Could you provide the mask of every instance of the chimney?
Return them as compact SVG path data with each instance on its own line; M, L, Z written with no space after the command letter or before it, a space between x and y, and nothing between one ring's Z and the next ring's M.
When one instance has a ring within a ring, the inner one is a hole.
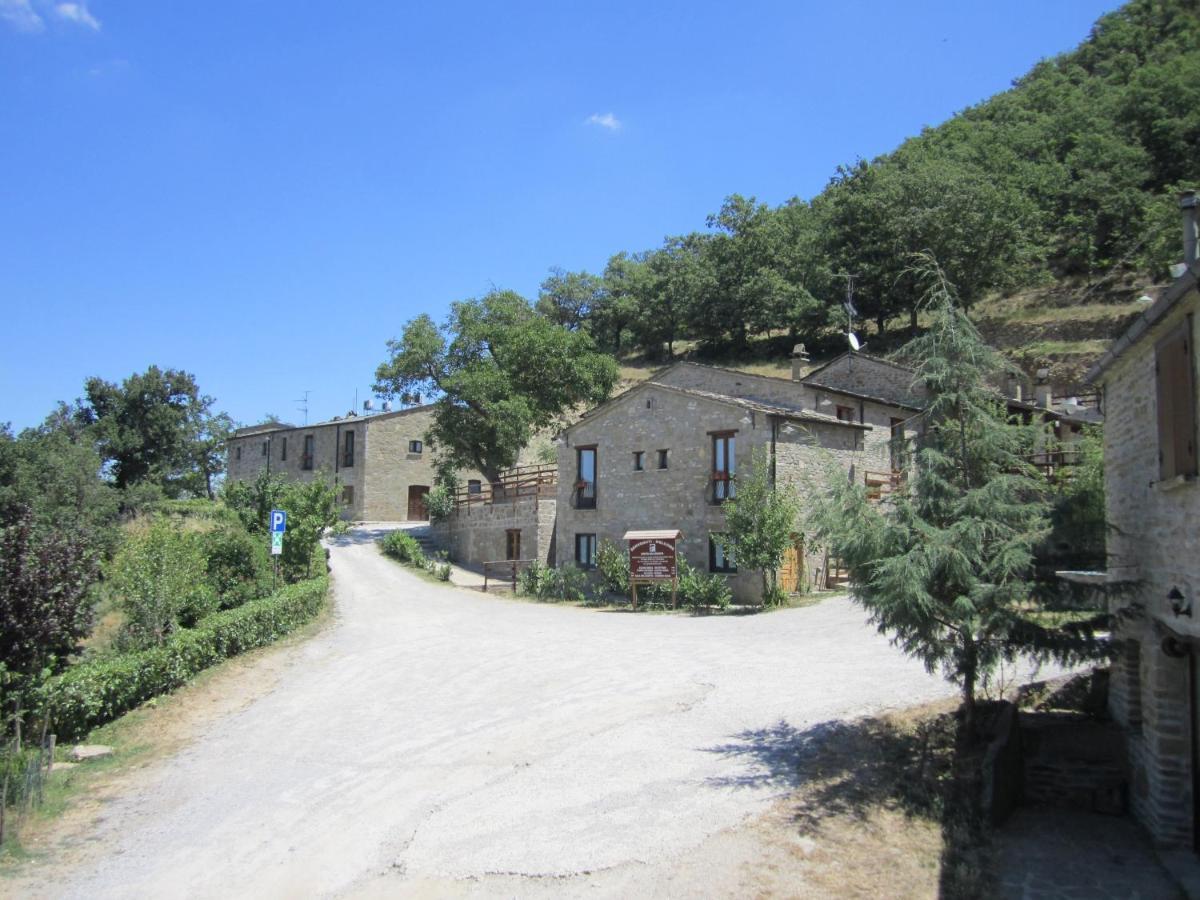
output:
M1033 401L1040 407L1048 409L1051 407L1052 399L1052 387L1049 381L1050 372L1048 368L1039 368L1036 373L1037 377L1037 381L1033 391Z
M795 345L792 352L791 362L792 374L792 380L797 382L803 379L805 371L810 359L804 344L800 343Z
M1188 190L1181 193L1180 198L1180 208L1182 212L1183 230L1184 264L1189 267L1197 261L1198 225L1198 201L1195 190Z

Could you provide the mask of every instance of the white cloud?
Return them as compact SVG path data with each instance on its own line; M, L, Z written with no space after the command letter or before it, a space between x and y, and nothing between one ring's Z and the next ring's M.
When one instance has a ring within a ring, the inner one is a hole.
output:
M602 114L594 113L585 120L585 124L597 126L612 131L617 131L622 128L622 124L612 112Z
M61 19L97 31L101 29L101 23L88 11L86 3L62 2L55 5L54 10L56 15Z
M18 31L28 33L41 31L44 27L44 23L40 15L33 9L29 0L0 0L0 18Z

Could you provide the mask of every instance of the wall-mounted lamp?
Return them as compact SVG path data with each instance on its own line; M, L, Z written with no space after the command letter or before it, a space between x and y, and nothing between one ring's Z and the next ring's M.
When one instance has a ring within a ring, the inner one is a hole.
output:
M1192 605L1191 601L1187 599L1178 587L1173 587L1166 597L1170 602L1173 613L1177 616L1186 616L1190 618L1192 615Z

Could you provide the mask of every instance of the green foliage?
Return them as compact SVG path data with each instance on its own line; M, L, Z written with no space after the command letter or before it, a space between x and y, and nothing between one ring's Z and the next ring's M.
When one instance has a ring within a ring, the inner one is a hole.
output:
M1107 528L1104 483L1103 445L1099 426L1087 426L1081 439L1063 446L1064 452L1077 454L1076 464L1060 469L1052 498L1051 523L1052 529L1045 547L1039 550L1039 561L1053 561L1057 569L1096 569L1105 567Z
M20 705L23 694L42 678L62 668L90 630L92 619L91 588L98 572L94 555L77 539L57 531L35 529L33 514L28 511L11 525L0 528L0 710L6 718L14 705ZM7 727L0 727L0 735L6 732Z
M678 560L678 597L681 604L696 610L727 609L732 600L732 592L725 577L720 575L701 572L688 564L681 556Z
M517 593L544 601L557 601L582 602L586 597L588 576L586 572L574 565L552 568L535 561L518 573Z
M408 533L402 530L394 530L379 539L378 543L383 553L402 563L414 565L419 568L423 568L425 563L425 557L420 543Z
M227 609L264 596L271 592L272 566L266 541L260 536L252 536L239 527L221 527L201 534L200 541L205 563L205 580L214 593L220 608Z
M596 568L605 589L610 592L624 595L628 595L630 590L630 563L627 551L606 540L601 540L597 549Z
M323 606L328 584L323 577L285 587L273 595L209 616L195 628L178 630L161 644L145 650L100 658L78 664L46 683L41 693L41 704L51 717L52 729L63 740L79 740L92 729L115 718L154 697L175 690L204 669L222 660L271 643L312 619Z
M108 574L109 587L127 618L128 639L136 646L161 644L182 625L191 625L216 608L217 598L207 579L205 552L200 533L181 530L165 521L156 521L144 531L130 535L112 560Z
M263 468L253 481L228 481L223 485L222 502L236 514L244 529L251 534L268 535L270 526L269 517L272 509L281 508L288 483L280 475L271 475Z
M437 484L429 492L426 497L427 510L432 523L447 519L452 513L454 508L454 489L443 484Z
M401 337L388 343L390 359L378 367L375 389L382 394L407 396L438 394L429 441L457 467L477 469L494 481L502 469L512 466L536 430L555 425L568 410L581 403L595 404L606 399L618 376L614 360L596 351L592 339L584 332L570 330L537 314L526 300L513 292L495 291L480 299L454 303L447 322L440 330L426 314L407 322Z
M85 382L85 402L74 412L78 421L85 424L103 459L111 465L113 482L119 490L141 482L155 484L169 497L189 494L213 498L213 479L223 471L223 445L233 427L228 415L212 412L213 398L201 395L193 375L183 371L152 366L143 373L133 373L119 385L94 377Z
M1044 479L1025 461L1036 437L1032 428L1009 423L1003 403L989 385L1001 363L953 299L952 290L935 267L926 266L931 330L908 345L908 355L919 361L917 376L929 392L908 489L897 492L885 506L869 503L864 487L832 469L824 493L814 496L811 526L850 573L853 597L867 609L873 622L907 653L922 660L931 671L938 668L961 687L968 717L973 709L976 685L1001 662L1024 650L1074 660L1098 648L1089 635L1057 634L1030 625L1028 612L1033 599L1034 549L1049 531Z
M794 544L800 503L789 486L773 484L771 462L764 447L754 452L750 470L737 478L736 495L725 502L726 533L718 538L725 552L740 569L760 571L763 581L764 604L777 604L782 596L777 587L777 573L789 548Z
M287 512L287 530L284 537L281 567L284 576L293 581L310 577L313 573L313 560L321 555L320 540L325 530L339 521L337 491L331 480L318 472L316 477L310 482L295 482L288 484L281 499L281 508Z

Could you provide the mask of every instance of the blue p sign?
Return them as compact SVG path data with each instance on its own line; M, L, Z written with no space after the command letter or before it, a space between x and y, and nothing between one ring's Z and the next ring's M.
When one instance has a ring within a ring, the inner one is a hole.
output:
M271 533L278 533L283 534L286 530L286 511L276 509L271 511L270 516L270 529Z

